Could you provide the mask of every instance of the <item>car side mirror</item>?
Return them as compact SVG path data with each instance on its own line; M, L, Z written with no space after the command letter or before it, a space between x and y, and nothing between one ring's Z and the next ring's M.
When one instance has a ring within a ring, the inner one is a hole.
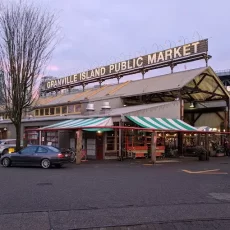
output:
M21 151L18 151L19 154L21 154Z

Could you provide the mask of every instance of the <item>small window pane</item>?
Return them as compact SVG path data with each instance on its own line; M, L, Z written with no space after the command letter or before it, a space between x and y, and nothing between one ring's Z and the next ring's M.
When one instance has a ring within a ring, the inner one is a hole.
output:
M75 105L75 112L81 112L81 106L82 105L79 104Z
M35 116L39 116L39 110L37 110L39 109L35 110Z
M40 109L40 116L44 116L44 109Z
M74 105L68 105L68 113L74 113Z
M57 107L55 108L56 112L54 113L59 114L60 114L60 107Z
M45 111L45 115L49 115L49 108L46 108Z
M67 112L67 106L62 106L62 114L66 114Z
M54 115L54 108L50 108L50 115Z

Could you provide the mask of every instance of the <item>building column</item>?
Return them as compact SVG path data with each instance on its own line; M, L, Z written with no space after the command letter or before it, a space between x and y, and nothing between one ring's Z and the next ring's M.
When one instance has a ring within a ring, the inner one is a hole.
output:
M75 136L76 140L76 164L81 164L81 160L82 146L82 131L80 128L77 132L76 130L76 138Z
M152 132L151 139L151 161L154 165L156 162L156 143L157 137L156 132Z

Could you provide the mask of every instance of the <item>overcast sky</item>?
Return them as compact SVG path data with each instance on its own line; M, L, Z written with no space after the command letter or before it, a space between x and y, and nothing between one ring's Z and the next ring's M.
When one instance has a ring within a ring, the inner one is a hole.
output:
M209 38L209 53L213 57L209 63L215 70L230 69L230 41L229 37L230 33L230 17L229 10L230 4L229 0L189 0L191 1L179 0L75 0L33 0L38 4L58 13L61 29L62 39L55 51L46 73L53 76L62 77L96 67L101 66L148 53L152 53L158 50L154 44L162 47L169 48L170 44L183 44L185 39L188 42L198 40L200 37L205 38ZM171 71L168 67L166 70L157 70L149 72L146 76L152 76ZM191 64L186 64L187 69L197 67L204 66L204 61ZM184 70L185 66L181 65L177 70Z

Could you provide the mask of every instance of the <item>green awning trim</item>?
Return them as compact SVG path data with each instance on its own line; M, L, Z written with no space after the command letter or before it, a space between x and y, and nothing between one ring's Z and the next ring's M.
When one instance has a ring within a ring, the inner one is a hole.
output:
M76 129L81 127L84 128L97 127L99 127L94 130L100 129L100 127L104 128L107 126L113 126L113 122L111 117L102 117L98 118L94 118L76 119L68 120L60 122L59 122L55 124L40 128L40 130L50 130L55 129L53 130L64 129L71 129L76 128ZM93 130L94 128L90 129Z
M163 118L154 118L138 116L126 116L127 118L139 126L145 128L150 128L158 130L175 130L182 131L180 130L189 131L196 131L198 130L194 127L190 125L179 119Z

